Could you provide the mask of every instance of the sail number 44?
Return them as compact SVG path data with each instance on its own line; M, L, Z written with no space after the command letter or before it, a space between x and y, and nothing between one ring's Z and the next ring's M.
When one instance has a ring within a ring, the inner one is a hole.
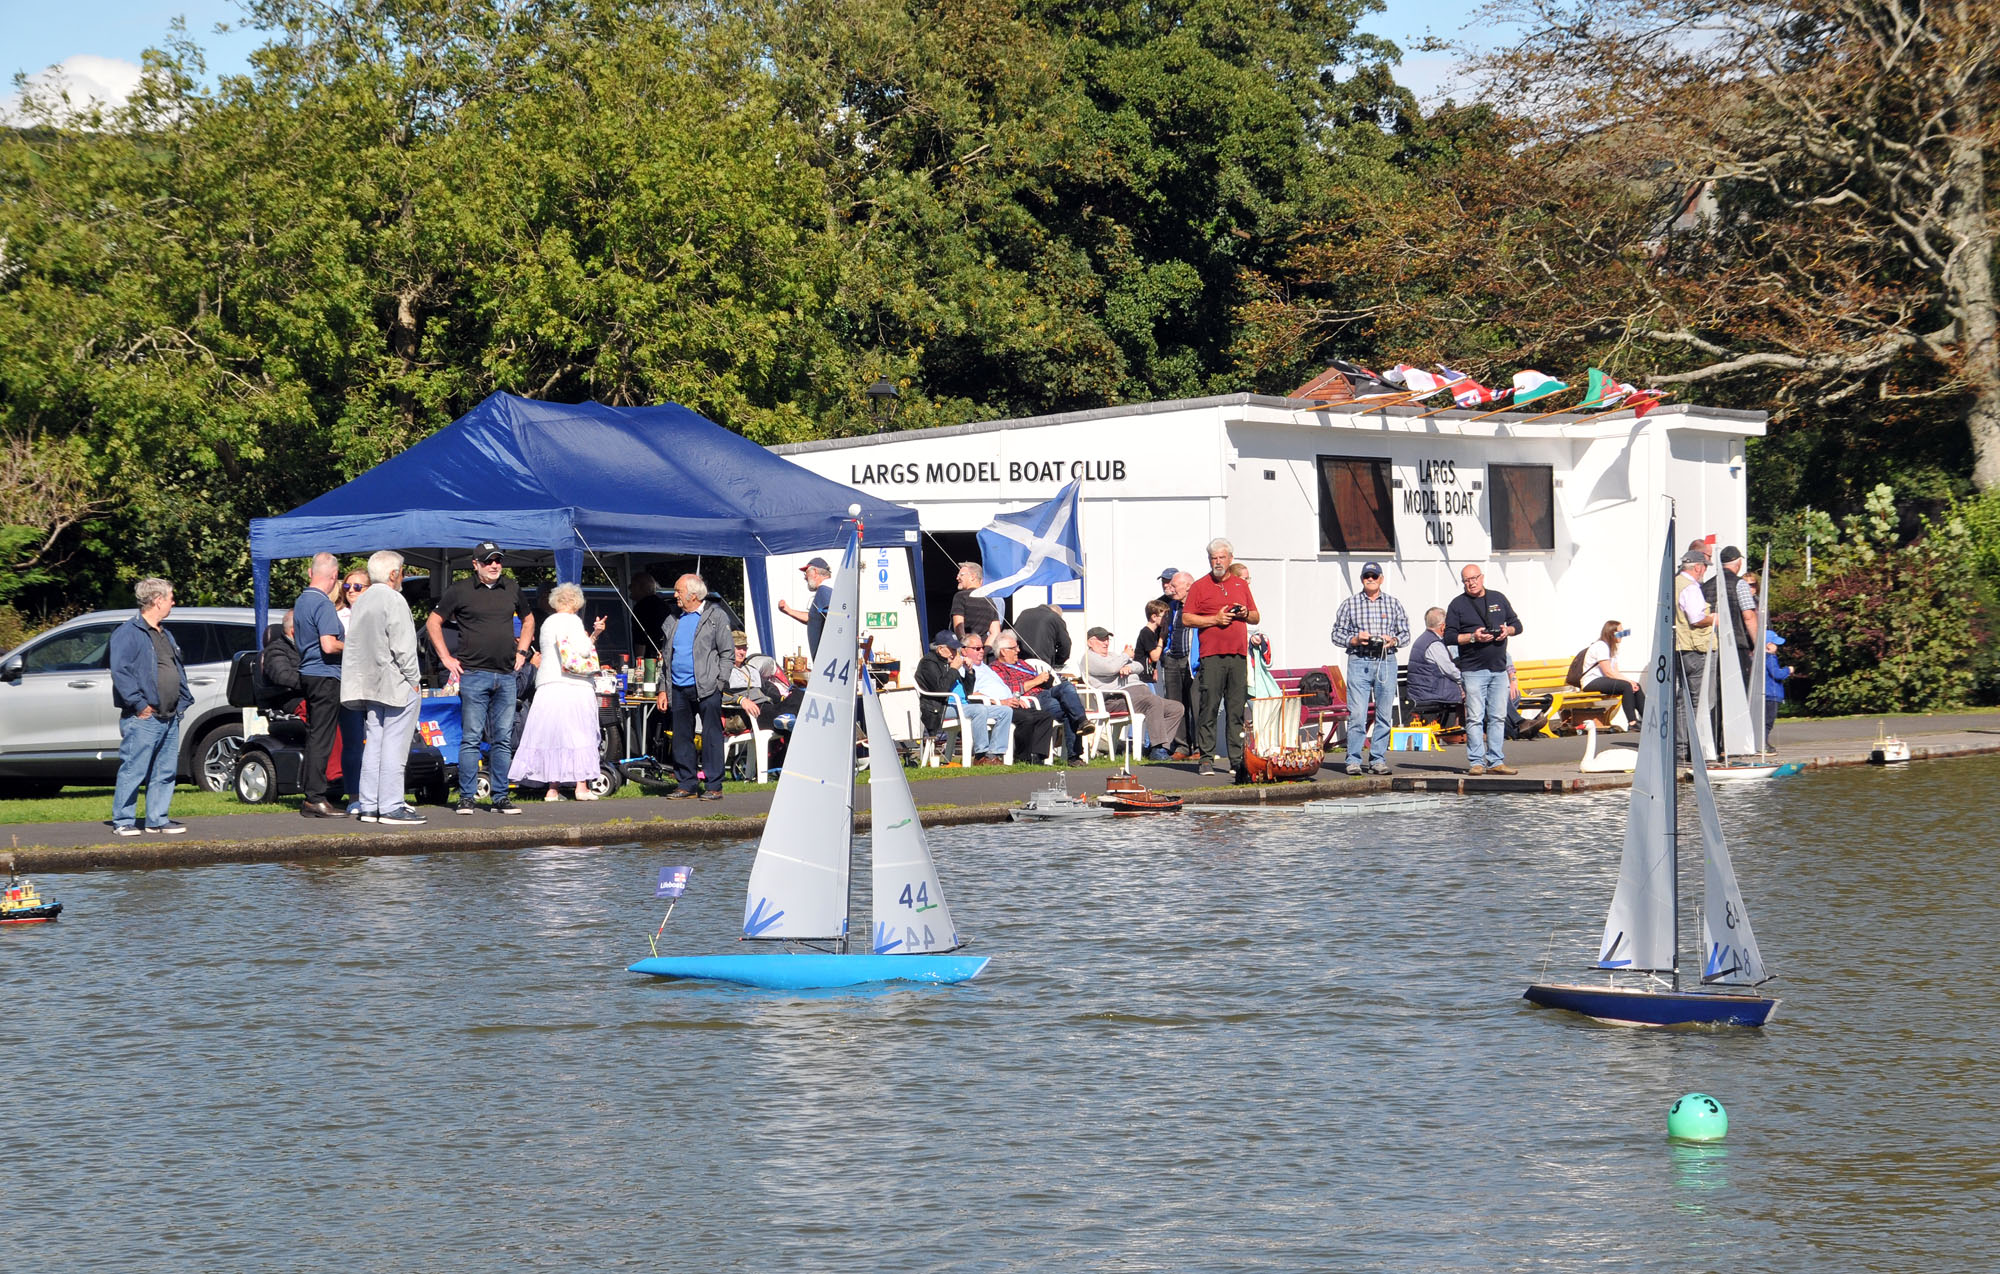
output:
M920 913L931 909L938 905L928 899L928 882L922 882L914 886L906 884L898 900L902 906L913 909Z

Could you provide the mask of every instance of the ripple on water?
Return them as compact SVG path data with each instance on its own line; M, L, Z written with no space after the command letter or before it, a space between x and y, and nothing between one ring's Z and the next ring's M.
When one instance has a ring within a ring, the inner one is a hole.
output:
M752 846L537 850L62 876L44 881L71 907L62 925L0 934L0 989L49 1025L9 1040L8 1078L30 1119L0 1133L21 1268L489 1270L865 1264L891 1270L1990 1268L1985 1210L2000 1179L1994 1099L1996 815L2000 760L1980 759L1723 788L1718 803L1784 1003L1771 1030L1647 1033L1532 1010L1518 994L1544 968L1568 973L1591 958L1616 872L1624 797L1472 798L1381 820L1258 811L1076 826L962 828L934 833L956 919L993 966L968 985L788 995L660 982L624 973L659 922L651 884L666 861L696 865L662 949L730 950ZM1716 1093L1732 1113L1730 1140L1714 1148L1666 1145L1665 1107L1691 1088Z

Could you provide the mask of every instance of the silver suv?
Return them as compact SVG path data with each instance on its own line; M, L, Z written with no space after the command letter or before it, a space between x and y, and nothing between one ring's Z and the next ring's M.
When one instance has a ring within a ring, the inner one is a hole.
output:
M94 612L63 623L0 657L0 796L51 796L67 784L105 785L115 778L120 757L119 711L113 700L107 653L112 632L136 612L130 609ZM211 791L228 791L242 736L241 712L227 703L228 662L235 653L255 647L254 614L248 608L176 607L164 625L180 645L194 701L183 721L179 775Z

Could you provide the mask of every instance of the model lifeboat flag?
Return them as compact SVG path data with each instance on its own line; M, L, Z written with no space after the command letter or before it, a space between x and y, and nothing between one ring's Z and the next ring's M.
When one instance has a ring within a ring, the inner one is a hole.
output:
M999 514L989 526L978 532L985 583L973 593L981 597L1006 597L1024 585L1049 585L1083 577L1079 525L1080 481L1072 481L1051 500L1017 512Z
M1448 388L1447 382L1421 369L1405 364L1398 364L1384 375L1383 379L1393 384L1400 385L1416 399L1421 400Z

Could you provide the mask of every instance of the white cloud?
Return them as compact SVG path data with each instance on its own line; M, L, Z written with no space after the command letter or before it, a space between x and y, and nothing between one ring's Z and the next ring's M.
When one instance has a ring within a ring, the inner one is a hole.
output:
M122 59L80 53L27 77L28 93L66 114L88 112L94 104L110 109L122 104L139 85L143 72L139 65ZM0 122L23 125L31 122L21 111L21 93L15 92L0 100ZM66 93L69 100L66 112L61 108L61 96Z

